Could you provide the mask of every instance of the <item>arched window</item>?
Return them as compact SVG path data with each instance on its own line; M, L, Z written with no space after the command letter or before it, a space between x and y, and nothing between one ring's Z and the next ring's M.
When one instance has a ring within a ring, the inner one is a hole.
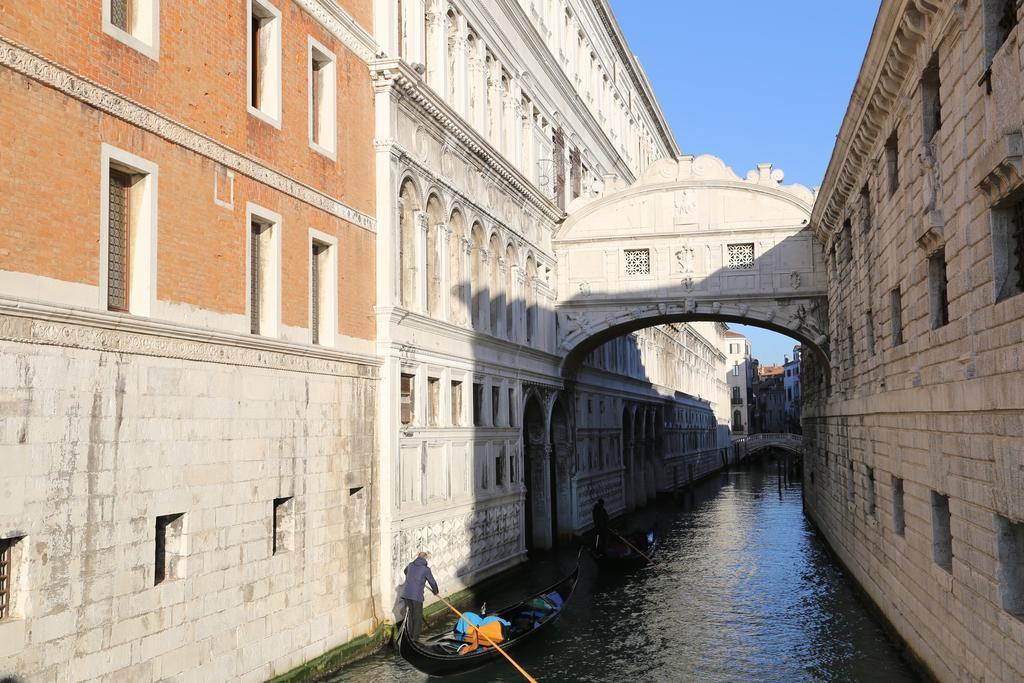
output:
M427 202L426 269L426 285L427 313L432 317L439 317L441 312L441 299L440 295L441 281L440 254L440 226L444 212L437 196L431 195Z
M500 295L502 286L500 268L500 259L502 252L497 236L493 235L489 242L490 261L489 284L490 311L490 334L497 336L500 328L499 321L502 314L502 299Z
M401 187L399 201L399 265L400 271L398 275L399 295L398 299L402 307L410 309L416 305L417 293L416 225L416 218L420 209L419 196L411 180L406 180Z

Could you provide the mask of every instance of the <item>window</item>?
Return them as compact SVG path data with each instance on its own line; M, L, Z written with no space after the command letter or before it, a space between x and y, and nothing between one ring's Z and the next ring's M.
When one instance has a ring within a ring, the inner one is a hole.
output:
M893 477L893 528L895 533L900 536L904 536L905 532L904 490L904 480L901 478Z
M159 0L103 0L103 31L109 35L153 60L159 60Z
M990 65L993 58L1008 38L1017 22L1017 0L983 0L984 9L985 31L984 38L986 57L986 66Z
M15 596L17 572L16 568L18 545L22 537L0 539L0 620L12 618L15 614Z
M847 326L847 355L849 366L852 369L855 365L856 360L855 355L855 345L853 326Z
M431 426L439 426L441 423L440 408L441 404L440 389L440 380L430 376L427 380L428 402L428 424Z
M931 328L936 329L949 323L947 281L947 269L944 248L938 250L928 257L928 274Z
M412 424L414 420L415 402L415 376L411 374L406 374L402 373L400 381L400 416L401 424L406 425Z
M311 231L310 252L310 318L311 340L313 344L333 345L336 339L337 321L337 284L336 239L327 235Z
M740 388L737 386L732 386L732 397L735 402L739 402L741 399L740 392Z
M312 148L334 159L336 152L336 109L337 97L336 58L328 49L312 38L309 38L309 66L308 77L309 99L309 141Z
M473 422L474 426L484 426L483 421L483 411L484 387L482 383L473 383Z
M923 126L923 138L925 142L930 142L941 127L940 77L938 55L934 54L923 73L921 83Z
M451 424L454 426L460 426L463 424L462 419L462 409L463 397L462 390L463 386L462 382L453 380L450 387L451 415Z
M734 365L733 372L733 376L739 376L740 374L740 366L739 362L735 362Z
M624 250L625 264L625 271L627 275L645 275L650 274L650 249L628 249Z
M512 484L519 482L519 463L516 451L509 454L509 468L510 472L509 479L509 483Z
M895 287L890 294L891 321L892 346L895 347L903 343L902 307L900 287Z
M184 577L185 544L184 539L184 513L157 516L155 526L155 562L154 585L158 585L166 581Z
M278 128L281 124L281 12L267 0L249 0L248 65L248 112Z
M849 217L844 220L839 240L842 258L845 264L851 262L853 258L852 237L852 223Z
M495 486L503 486L505 483L505 456L504 449L503 447L499 449L499 453L495 458Z
M874 517L876 510L876 500L875 479L874 468L867 467L867 514Z
M996 515L996 532L998 563L999 592L1000 602L1003 609L1017 616L1024 616L1024 524Z
M509 387L507 391L507 420L506 424L511 427L515 425L515 399L514 388Z
M491 386L491 415L492 419L491 426L499 427L500 388L496 386Z
M895 194L899 186L898 151L898 140L897 133L894 131L886 141L884 150L887 173L889 197Z
M294 505L292 496L273 499L272 512L271 554L275 555L292 550L294 532Z
M952 572L952 545L950 508L948 496L939 493L931 490L931 498L933 533L932 545L934 562L947 571Z
M728 260L727 258L727 268L732 269L753 269L754 265L754 243L746 243L744 244L729 244L727 247Z
M248 287L247 291L250 334L268 336L278 336L280 320L280 215L248 203L247 207L248 233L248 251L247 255Z
M862 216L862 231L866 233L870 231L873 225L873 208L871 202L870 189L866 182L860 192Z
M1024 196L1010 203L994 208L991 216L995 294L997 302L1024 292Z
M853 503L855 498L855 468L852 459L848 461L847 482L847 488L848 498L851 503Z
M865 327L867 342L868 352L870 356L874 356L876 352L876 345L873 314L872 309L868 309L865 314Z
M156 266L157 191L157 166L132 154L104 144L101 149L101 161L103 172L101 184L101 219L106 228L101 235L100 255L101 273L101 305L108 310L132 313L136 315L150 315L155 298Z

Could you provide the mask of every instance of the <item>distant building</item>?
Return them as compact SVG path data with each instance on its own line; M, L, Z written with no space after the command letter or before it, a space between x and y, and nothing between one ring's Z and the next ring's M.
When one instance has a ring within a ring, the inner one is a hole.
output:
M785 396L784 400L785 432L801 433L800 419L801 413L801 399L800 368L802 349L800 345L794 346L792 359L786 358L784 365L784 380Z
M749 435L750 417L752 367L751 348L750 341L742 334L730 330L725 333L727 357L727 382L729 389L732 418L731 428L733 439Z
M753 398L751 412L751 428L750 433L783 432L785 423L785 413L784 366L776 364L771 365L757 365L752 388Z

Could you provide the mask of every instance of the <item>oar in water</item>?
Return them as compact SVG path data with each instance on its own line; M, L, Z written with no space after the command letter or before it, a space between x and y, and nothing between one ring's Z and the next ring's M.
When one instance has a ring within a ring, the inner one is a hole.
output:
M528 673L482 630L478 628L477 632L481 635L518 670L526 680L532 683L538 682ZM443 597L439 595L437 597L450 609L468 624L470 624L469 620L465 618L463 614Z
M631 548L639 554L646 560L650 563L654 563L653 559L640 550L629 541L618 533L613 530L610 530L613 534L625 543Z

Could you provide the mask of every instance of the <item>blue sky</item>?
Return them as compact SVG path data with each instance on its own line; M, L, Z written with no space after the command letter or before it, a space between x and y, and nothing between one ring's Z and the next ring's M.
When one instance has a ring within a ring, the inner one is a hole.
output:
M785 172L785 182L815 186L821 183L870 35L879 2L875 0L610 0L618 21L650 79L684 155L710 153L720 157L742 177L758 163L770 162ZM764 362L781 362L784 354L791 353L793 340L759 328L731 326L752 339L755 356Z

